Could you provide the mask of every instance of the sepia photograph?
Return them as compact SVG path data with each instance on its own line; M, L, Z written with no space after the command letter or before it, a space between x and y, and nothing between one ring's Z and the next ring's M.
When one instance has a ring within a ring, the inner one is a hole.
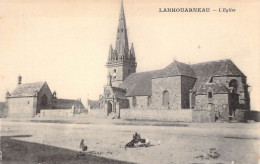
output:
M260 164L260 25L260 2L256 0L243 1L227 0L208 1L204 0L138 0L1 0L0 6L0 164L76 164L80 163L99 164L105 163L120 164L136 163L141 164L202 164L206 163L219 164Z

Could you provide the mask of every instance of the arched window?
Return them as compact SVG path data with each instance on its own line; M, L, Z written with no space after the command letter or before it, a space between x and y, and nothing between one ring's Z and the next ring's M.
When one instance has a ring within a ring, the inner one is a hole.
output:
M230 87L234 88L232 90L233 92L237 92L238 83L237 80L233 79L229 82L229 87Z
M164 91L162 96L163 98L163 104L161 105L168 106L169 104L169 92L168 91Z
M132 100L132 106L135 107L136 107L137 103L136 97L133 97Z
M113 79L116 79L116 69L114 69L113 75Z
M212 94L213 96L212 92L208 92L208 98L212 98Z
M151 105L152 101L151 96L148 96L147 99L147 106L149 107Z
M46 94L44 94L41 99L41 106L46 106L47 104L47 100L48 102L47 98L48 99Z

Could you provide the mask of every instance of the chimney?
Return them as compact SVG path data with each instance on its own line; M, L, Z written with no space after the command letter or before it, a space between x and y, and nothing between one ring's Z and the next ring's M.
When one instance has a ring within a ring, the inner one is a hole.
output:
M18 77L18 85L21 85L22 83L22 76L20 74Z

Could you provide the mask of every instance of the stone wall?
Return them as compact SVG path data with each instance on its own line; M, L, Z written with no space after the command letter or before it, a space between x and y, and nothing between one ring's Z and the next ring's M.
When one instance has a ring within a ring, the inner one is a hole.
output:
M245 111L245 119L248 120L252 120L258 122L260 122L260 111Z
M168 105L166 106L164 106L162 105L163 101L163 92L167 90L169 93L169 108L172 109L181 109L181 76L177 76L173 77L169 77L163 78L152 79L152 103L151 108L156 109L168 109Z
M198 110L206 110L207 108L208 102L209 104L208 96L206 95L196 95L195 100L195 109Z
M35 97L19 97L17 98L8 98L7 102L8 104L8 112L7 117L23 118L24 117L34 117L36 114L36 103L37 98Z
M239 122L247 122L248 120L252 120L256 122L260 122L260 111L250 111L246 110L236 109L235 114L235 119Z
M108 71L108 75L110 74L112 76L111 80L112 82L112 86L116 87L120 84L118 83L122 83L123 79L123 66L121 65L122 66L117 66L113 67L113 66L108 68L107 71ZM113 77L114 74L114 70L116 70L116 78Z
M195 109L193 112L193 122L209 122L218 120L229 121L229 95L227 94L214 94L213 92L212 98L208 98L208 95L196 95L195 102L196 102Z
M182 106L181 104L182 109L186 109L190 108L190 101L189 90L192 89L196 81L196 78L187 77L185 76L181 76L181 93L182 97L181 100Z
M129 103L129 108L134 109L148 108L147 104L148 104L147 100L148 102L148 96L136 96L136 106L133 106L133 97L128 97Z
M73 117L74 115L73 110L71 109L62 109L54 110L42 109L40 112L40 117L44 117L51 118L49 117L56 118L60 118Z
M104 109L88 109L88 116L92 117L103 118L107 116L107 111Z
M212 98L208 98L208 95L196 95L195 102L196 106L195 104L195 109L200 110L206 110L208 106L209 103L214 105L216 106L220 106L220 107L224 105L228 105L229 103L229 99L228 94L214 94L213 92Z
M131 73L135 73L136 71L136 69L134 65L125 65L123 68L123 75L124 73L123 77L124 81Z
M193 110L192 115L192 122L196 122L200 123L205 122L214 122L215 120L214 111L213 109L211 110Z
M233 79L237 80L238 84L238 91L244 91L243 82L245 82L245 78L240 77L228 76L223 76L221 77L213 77L212 82L218 83L222 83L223 84L227 87L229 87L229 82Z
M144 109L121 109L120 112L120 117L123 119L130 119L147 120L151 120L170 121L178 121L191 122L192 120L192 110L190 109L171 110L162 110Z
M111 78L112 84L112 86L116 87L124 81L127 77L128 75L129 77L129 72L128 72L130 69L130 73L135 73L136 71L135 66L133 65L128 64L130 63L124 63L124 67L122 64L118 63L119 64L114 64L113 66L109 66L107 70L108 70L108 74L112 75L112 80ZM114 70L116 70L116 78L113 78Z
M121 99L117 100L119 101L119 107L120 109L125 108L129 108L129 101L126 99Z
M224 84L225 86L229 87L229 82L233 79L237 80L238 84L237 92L239 95L239 103L241 107L241 108L249 110L250 108L250 100L248 90L245 86L244 84L246 84L246 77L240 77L228 76L225 76L221 77L213 77L213 82L220 83Z

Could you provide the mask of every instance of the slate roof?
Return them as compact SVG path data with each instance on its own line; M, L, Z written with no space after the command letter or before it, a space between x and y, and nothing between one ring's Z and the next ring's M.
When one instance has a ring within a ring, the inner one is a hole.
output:
M151 79L152 77L153 76L161 70L156 70L154 71L145 72L137 73L133 73L128 76L123 83L118 86L121 88L126 89L126 97L137 96L147 96L152 95L152 89L151 91L152 85Z
M229 91L227 87L223 84L219 83L203 83L205 84L201 84L201 85L196 93L197 94L207 94L208 91L212 91L214 95L215 94L218 94L229 93Z
M227 59L225 60L212 61L208 62L200 63L191 65L191 67L193 70L197 78L196 82L192 90L193 91L197 91L199 88L201 84L205 83L210 81L211 77L218 76L238 76L245 77L245 76L234 64L231 60Z
M125 94L126 94L126 90L122 88L116 87L112 87L113 95L114 93L115 97L123 99L126 99Z
M77 100L69 99L57 99L55 105L54 103L55 109L71 109L74 104L75 109L85 109L85 108L81 101Z
M33 83L26 83L18 85L15 89L11 94L10 97L18 97L29 96L33 96L35 95L35 91L40 91L40 90L43 86L46 83L44 82L37 82Z
M133 73L127 77L123 83L118 86L121 88L126 89L126 95L124 95L128 97L137 96L147 96L152 95L152 78L162 78L174 76L186 76L190 77L197 78L196 82L192 90L193 91L197 91L201 85L210 81L211 77L216 76L239 76L243 77L245 76L234 64L231 60L227 59L227 60L212 61L208 62L190 65L183 63L175 61L169 65L165 68L160 70L151 71L138 73Z
M182 75L183 76L196 77L191 67L189 66L191 65L187 65L187 64L176 61L175 61L169 65L165 68L159 71L155 74L154 75L152 78L162 78L167 77L178 76Z
M118 86L125 89L126 89L126 95L124 95L128 97L135 96L148 96L152 95L152 78L161 78L184 75L183 76L195 77L195 75L193 71L189 65L179 62L175 61L169 65L165 68L161 70L147 71L149 72L134 73L130 75L126 79L123 83Z

